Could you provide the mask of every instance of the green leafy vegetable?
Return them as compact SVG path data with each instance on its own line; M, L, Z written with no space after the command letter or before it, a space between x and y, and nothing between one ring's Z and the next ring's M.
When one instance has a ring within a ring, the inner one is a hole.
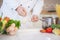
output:
M56 28L60 29L60 24L58 24L57 23Z
M0 26L4 25L3 24L0 20Z
M3 23L0 21L0 31L1 31Z
M56 28L56 24L52 24L51 26L53 29Z
M20 21L15 20L15 25L19 30L20 25L21 27Z
M7 28L13 23L15 23L15 26L18 28L21 26L20 21L14 20L9 20L7 24L6 23L6 28Z
M6 30L4 30L3 29L2 34L7 34Z
M0 21L0 33L3 34L7 34L6 29L13 23L15 23L15 28L16 26L19 30L19 28L21 25L20 21L18 20L16 20L10 19L8 22L5 20Z
M2 31L2 26L3 24L0 20L0 34Z
M51 26L53 29L56 28L60 29L60 24L52 24Z

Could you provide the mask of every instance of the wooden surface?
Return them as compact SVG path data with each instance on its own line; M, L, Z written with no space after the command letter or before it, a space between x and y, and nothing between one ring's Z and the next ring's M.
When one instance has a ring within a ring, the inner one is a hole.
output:
M45 10L42 10L41 14L48 15L52 15L52 14L56 15L56 12L49 12Z

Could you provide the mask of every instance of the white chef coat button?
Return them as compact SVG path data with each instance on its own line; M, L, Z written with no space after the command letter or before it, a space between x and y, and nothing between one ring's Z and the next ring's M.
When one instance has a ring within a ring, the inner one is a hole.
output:
M22 4L19 5L22 6Z
M13 10L13 8L10 9Z
M30 8L30 6L27 7Z

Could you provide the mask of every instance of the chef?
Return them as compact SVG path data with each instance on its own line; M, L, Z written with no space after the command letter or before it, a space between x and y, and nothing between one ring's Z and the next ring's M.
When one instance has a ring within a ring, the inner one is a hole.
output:
M44 2L43 0L3 0L3 4L1 8L1 9L3 12L3 17L7 16L13 19L20 20L21 22L21 29L34 28L40 28L42 25L42 21L38 20L41 18L40 14L42 10Z

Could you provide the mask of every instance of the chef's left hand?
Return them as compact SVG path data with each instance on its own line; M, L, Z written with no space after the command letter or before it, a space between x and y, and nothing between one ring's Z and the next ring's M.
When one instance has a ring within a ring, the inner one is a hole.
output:
M37 15L33 15L31 19L32 22L37 22L38 20L39 19Z

